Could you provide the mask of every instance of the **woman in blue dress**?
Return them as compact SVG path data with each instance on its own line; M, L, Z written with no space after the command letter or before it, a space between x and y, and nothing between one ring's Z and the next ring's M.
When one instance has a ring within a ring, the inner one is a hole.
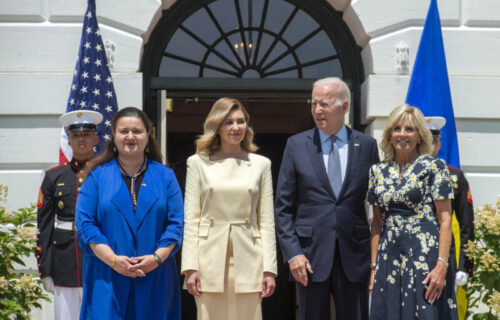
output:
M370 312L370 319L458 319L451 272L447 272L451 240L451 207L450 200L454 196L446 163L442 160L431 157L432 147L432 136L426 126L423 114L416 108L404 104L392 111L386 124L380 146L384 153L384 161L371 167L369 183L368 201L373 207L372 242L370 289L372 293Z
M79 192L76 211L76 227L79 243L84 252L84 282L81 319L166 319L171 320L180 319L180 288L174 255L181 245L183 230L183 206L181 192L173 171L162 164L160 150L151 132L151 123L144 112L131 106L117 112L111 123L113 135L104 154L91 162L89 167L83 170L90 171Z

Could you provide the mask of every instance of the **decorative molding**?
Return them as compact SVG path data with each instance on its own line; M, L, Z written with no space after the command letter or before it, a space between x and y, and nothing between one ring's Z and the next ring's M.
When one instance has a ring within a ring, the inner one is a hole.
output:
M396 69L402 74L408 74L409 72L409 65L410 61L409 46L406 42L400 41L396 46Z
M115 55L116 47L115 43L110 40L105 40L104 43L106 53L108 64L109 69L112 70L114 69L115 61Z

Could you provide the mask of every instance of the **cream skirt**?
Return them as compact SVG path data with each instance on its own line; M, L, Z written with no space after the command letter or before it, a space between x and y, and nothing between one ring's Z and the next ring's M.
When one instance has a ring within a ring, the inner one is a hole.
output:
M219 293L203 292L200 297L195 297L197 309L197 320L262 320L260 292L242 293L235 294L234 277L234 268L232 244L232 238L230 232L228 249L226 261L225 274L224 283L225 281L224 293Z

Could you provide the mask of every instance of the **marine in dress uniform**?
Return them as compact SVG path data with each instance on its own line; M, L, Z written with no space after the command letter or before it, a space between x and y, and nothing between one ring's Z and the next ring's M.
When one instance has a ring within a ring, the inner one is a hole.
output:
M82 182L78 177L79 172L93 155L93 150L99 140L95 132L98 123L102 122L102 115L98 112L83 110L66 113L59 118L60 123L64 126L68 134L68 144L72 147L73 157L71 161L67 163L48 170L40 188L38 203L37 225L40 232L37 241L37 257L40 276L44 282L45 290L54 291L54 315L56 320L63 319L78 319L80 312L83 277L83 251L78 247L75 229L75 210L79 187Z
M459 229L459 234L454 233L454 241L460 241L460 244L455 244L451 246L450 258L450 263L452 272L456 273L455 282L456 286L462 286L466 284L470 275L472 277L473 261L468 258L464 250L466 245L469 240L474 241L474 218L473 203L468 182L461 170L450 165L448 165L454 193L454 198L451 202L452 206L452 211L458 223ZM441 129L446 123L446 119L442 117L427 117L426 122L427 126L430 130L433 136L434 151L433 155L435 158L441 147L440 137L441 133ZM459 247L458 256L456 252Z

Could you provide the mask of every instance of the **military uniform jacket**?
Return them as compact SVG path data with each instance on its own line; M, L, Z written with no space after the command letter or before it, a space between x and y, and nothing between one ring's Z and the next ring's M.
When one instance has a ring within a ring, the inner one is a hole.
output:
M79 183L77 175L84 164L74 160L71 162L48 170L40 188L38 203L37 225L40 232L37 241L37 256L39 272L42 278L48 276L53 277L54 285L66 287L81 287L83 279L83 253L78 246L74 226L76 201L79 187ZM70 222L73 227L68 230L54 227L56 220Z
M467 272L472 276L473 261L469 259L464 251L466 245L469 240L474 241L474 218L473 203L470 191L469 185L462 171L452 166L448 165L449 170L454 192L454 198L451 202L453 211L456 217L460 228L460 248L458 265L456 265L456 260L455 245L451 246L451 252L450 256L454 259L450 259L455 267L454 270Z

